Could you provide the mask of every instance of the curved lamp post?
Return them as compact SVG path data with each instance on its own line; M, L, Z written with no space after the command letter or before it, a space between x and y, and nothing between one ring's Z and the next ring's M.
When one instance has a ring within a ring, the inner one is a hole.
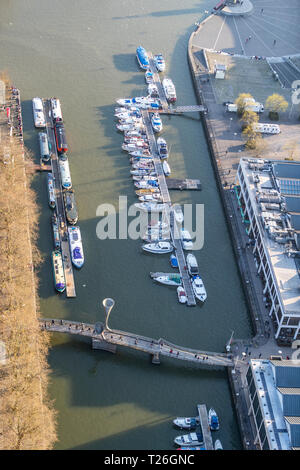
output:
M111 298L105 298L102 303L104 307L106 315L105 320L105 328L109 330L111 329L108 326L108 319L111 311L115 303L115 301Z

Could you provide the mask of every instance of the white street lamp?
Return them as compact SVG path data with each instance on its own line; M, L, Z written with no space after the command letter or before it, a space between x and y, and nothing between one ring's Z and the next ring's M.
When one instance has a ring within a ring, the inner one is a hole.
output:
M102 303L105 309L106 316L105 319L105 325L106 329L110 330L110 328L108 326L108 319L111 311L115 303L115 301L111 298L105 298Z

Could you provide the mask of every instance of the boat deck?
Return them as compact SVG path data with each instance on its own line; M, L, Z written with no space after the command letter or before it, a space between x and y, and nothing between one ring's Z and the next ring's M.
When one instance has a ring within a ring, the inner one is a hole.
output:
M205 404L199 404L201 405L197 405L198 412L203 435L204 446L206 450L214 450L211 432L208 421L208 416L207 409Z
M50 100L43 99L43 102L46 120L46 126L48 141L51 145L51 166L54 179L54 187L56 202L56 208L58 220L64 224L64 228L60 229L62 258L64 270L66 286L66 297L76 297L75 283L68 238L67 222L66 220L63 196L58 160L58 156L56 148L55 136L53 126Z

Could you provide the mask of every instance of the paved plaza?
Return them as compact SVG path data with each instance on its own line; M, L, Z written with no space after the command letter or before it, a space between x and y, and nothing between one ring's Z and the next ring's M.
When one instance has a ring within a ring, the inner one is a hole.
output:
M199 30L194 39L194 45L202 48L249 56L275 57L296 55L300 53L300 9L298 0L288 0L284 2L277 0L273 1L269 0L250 0L253 5L253 11L242 16L230 16L222 14L221 12L206 19Z

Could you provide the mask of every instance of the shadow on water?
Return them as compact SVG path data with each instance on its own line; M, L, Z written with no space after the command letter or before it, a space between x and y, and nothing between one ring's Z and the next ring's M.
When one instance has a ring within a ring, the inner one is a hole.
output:
M116 69L127 73L130 72L136 72L137 59L136 58L134 54L124 53L122 54L114 54L113 57L113 62Z
M200 2L195 8L171 10L159 11L138 15L130 15L126 16L112 17L113 20L136 19L134 18L156 17L158 18L162 17L175 16L180 16L184 14L195 14L199 15L200 10L203 6Z
M40 155L38 137L38 132L43 132L46 130L42 129L36 129L34 126L32 106L32 100L25 100L21 102L23 123L24 143L27 149L29 149L32 153L33 158L35 162L39 162Z

